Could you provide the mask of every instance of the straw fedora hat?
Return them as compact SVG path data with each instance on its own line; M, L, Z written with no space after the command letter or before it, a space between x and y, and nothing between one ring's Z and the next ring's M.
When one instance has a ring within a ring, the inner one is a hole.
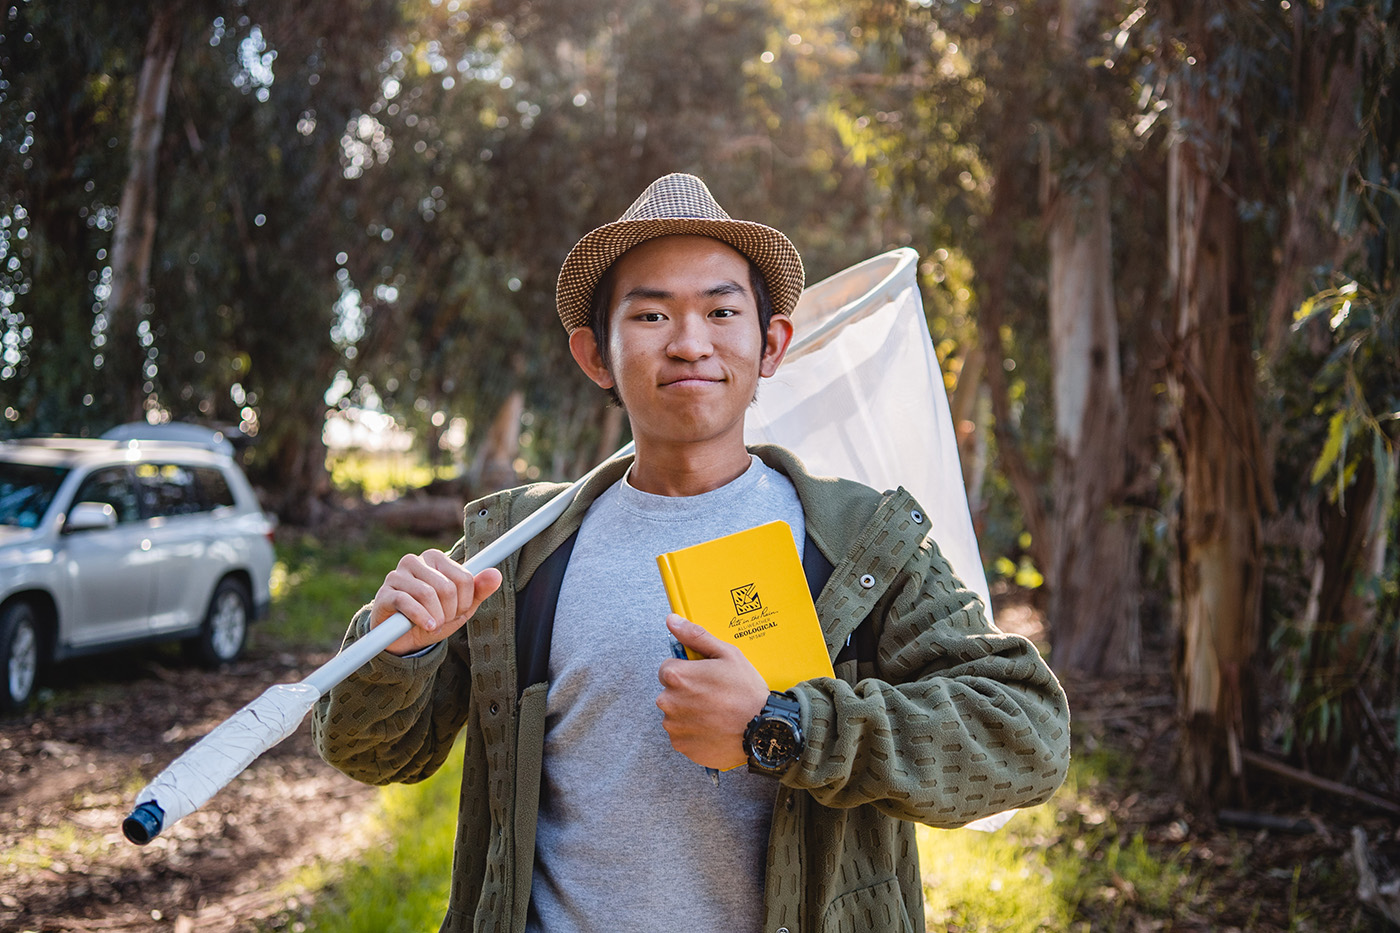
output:
M646 240L669 235L701 235L725 242L754 262L765 278L775 313L789 314L795 306L804 286L804 270L799 253L784 233L762 224L732 219L717 203L702 180L690 174L674 173L655 180L619 218L590 232L572 248L561 268L556 289L556 303L559 316L568 333L588 325L591 300L599 280L616 259L632 247Z

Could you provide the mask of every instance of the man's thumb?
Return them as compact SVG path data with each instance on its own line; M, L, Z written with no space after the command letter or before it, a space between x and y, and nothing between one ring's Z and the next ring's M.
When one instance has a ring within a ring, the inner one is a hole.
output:
M668 628L681 644L706 658L716 657L724 653L729 646L702 627L685 619L678 614L672 613L666 619Z

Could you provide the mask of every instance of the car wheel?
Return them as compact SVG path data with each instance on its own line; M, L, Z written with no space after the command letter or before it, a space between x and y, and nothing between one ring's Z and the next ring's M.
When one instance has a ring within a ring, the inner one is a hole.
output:
M225 577L217 586L212 596L200 634L188 644L196 660L208 667L217 667L235 660L241 653L245 645L251 612L251 598L245 585L231 577Z
M26 601L16 601L0 612L0 672L4 678L4 689L0 693L0 708L7 712L19 711L27 705L34 692L37 681L41 654L38 616L33 606Z

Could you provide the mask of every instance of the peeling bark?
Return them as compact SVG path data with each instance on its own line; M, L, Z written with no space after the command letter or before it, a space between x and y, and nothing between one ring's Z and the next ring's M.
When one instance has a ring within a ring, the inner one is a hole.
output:
M1238 215L1228 191L1228 130L1222 123L1226 107L1205 89L1178 78L1175 108L1180 127L1168 152L1169 258L1177 345L1168 380L1175 407L1175 441L1181 468L1180 512L1177 525L1181 594L1177 605L1179 650L1173 663L1182 728L1178 752L1182 779L1188 798L1199 804L1218 803L1244 793L1243 753L1257 744L1252 665L1257 644L1262 583L1261 480L1264 475L1256 403L1256 377Z

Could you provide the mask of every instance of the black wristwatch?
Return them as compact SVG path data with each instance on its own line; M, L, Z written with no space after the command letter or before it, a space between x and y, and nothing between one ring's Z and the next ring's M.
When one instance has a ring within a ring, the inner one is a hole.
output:
M752 719L744 733L743 744L748 760L748 771L775 777L780 776L800 757L804 744L800 723L800 709L797 699L790 693L771 692L767 702L759 714Z

